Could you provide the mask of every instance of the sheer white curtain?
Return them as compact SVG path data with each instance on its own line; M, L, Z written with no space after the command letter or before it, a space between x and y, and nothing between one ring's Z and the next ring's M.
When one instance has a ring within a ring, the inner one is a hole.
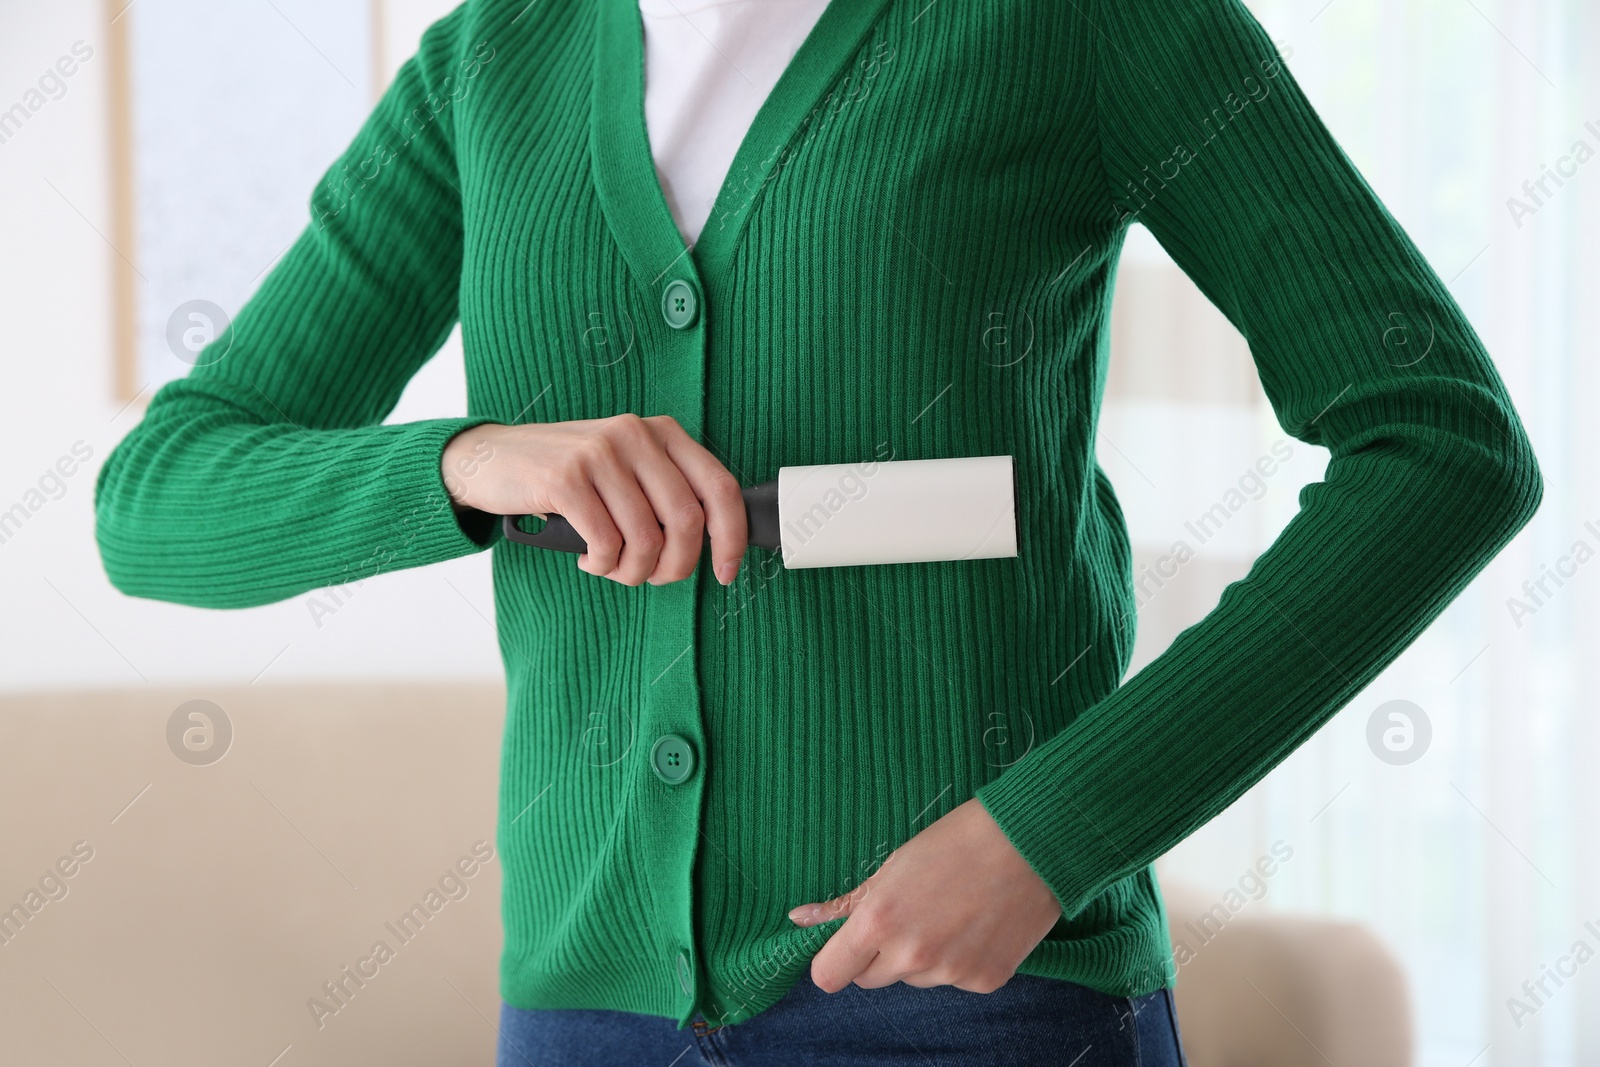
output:
M1592 0L1248 0L1336 136L1454 293L1490 349L1532 436L1546 479L1545 503L1531 526L1404 657L1266 781L1162 861L1164 874L1218 900L1276 842L1293 853L1246 910L1314 912L1359 920L1375 928L1405 963L1418 1016L1419 1062L1427 1066L1600 1064L1600 730L1590 695L1600 688L1600 423L1592 408L1600 392L1600 7ZM1207 609L1296 511L1298 487L1321 476L1324 453L1284 438L1262 395L1241 340L1144 233L1132 241L1119 278L1108 403L1098 455L1121 493L1148 581L1142 586L1136 670ZM1406 701L1404 720L1381 715L1374 741L1368 723L1388 701ZM1162 563L1179 540L1196 550L1188 564Z

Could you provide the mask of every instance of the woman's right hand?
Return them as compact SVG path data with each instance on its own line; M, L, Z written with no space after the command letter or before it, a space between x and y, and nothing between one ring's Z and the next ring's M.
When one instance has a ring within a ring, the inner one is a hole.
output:
M631 586L670 583L690 576L699 558L706 529L710 532L714 575L724 586L732 582L748 542L747 520L738 480L671 417L625 414L605 419L521 425L480 424L453 436L445 447L442 462L443 481L453 503L496 515L560 514L570 522L589 547L578 559L579 569Z

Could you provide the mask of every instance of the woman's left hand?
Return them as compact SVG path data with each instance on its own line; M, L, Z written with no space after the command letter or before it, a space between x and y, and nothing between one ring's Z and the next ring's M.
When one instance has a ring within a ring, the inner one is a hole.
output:
M811 962L812 981L826 992L836 993L852 982L867 989L900 982L919 987L949 985L979 993L991 993L1009 980L1022 960L1045 937L1062 913L1054 893L1016 850L976 797L959 805L890 854L879 869L851 892L826 902L801 905L788 914L795 923L806 927L848 915Z

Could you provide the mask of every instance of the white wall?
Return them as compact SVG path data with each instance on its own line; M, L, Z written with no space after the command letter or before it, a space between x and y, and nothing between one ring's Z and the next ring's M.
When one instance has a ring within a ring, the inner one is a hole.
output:
M112 396L112 250L107 135L108 65L104 8L100 0L58 0L49 4L6 4L0 11L0 111L21 99L44 71L81 39L95 50L58 99L48 101L0 151L0 375L0 511L18 503L78 440L94 454L0 551L0 689L127 685L171 681L368 677L495 678L499 672L487 554L370 580L319 626L306 598L239 612L201 610L124 597L107 583L95 549L92 502L94 475L116 442L139 421L142 405L126 409ZM459 339L454 339L414 381L391 418L402 421L466 411ZM422 27L452 5L436 0L391 0L385 54L391 69L413 51ZM285 34L284 67L324 62L303 40Z

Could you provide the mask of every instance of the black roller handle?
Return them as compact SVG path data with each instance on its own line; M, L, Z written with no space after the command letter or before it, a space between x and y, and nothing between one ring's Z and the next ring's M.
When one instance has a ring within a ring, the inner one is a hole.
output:
M750 546L774 550L780 548L778 498L778 480L773 480L741 490L748 522ZM506 538L517 543L553 550L580 554L587 551L587 545L576 529L560 514L549 514L541 530L530 534L520 528L519 521L530 516L502 516L503 531ZM709 531L705 537L709 544Z

